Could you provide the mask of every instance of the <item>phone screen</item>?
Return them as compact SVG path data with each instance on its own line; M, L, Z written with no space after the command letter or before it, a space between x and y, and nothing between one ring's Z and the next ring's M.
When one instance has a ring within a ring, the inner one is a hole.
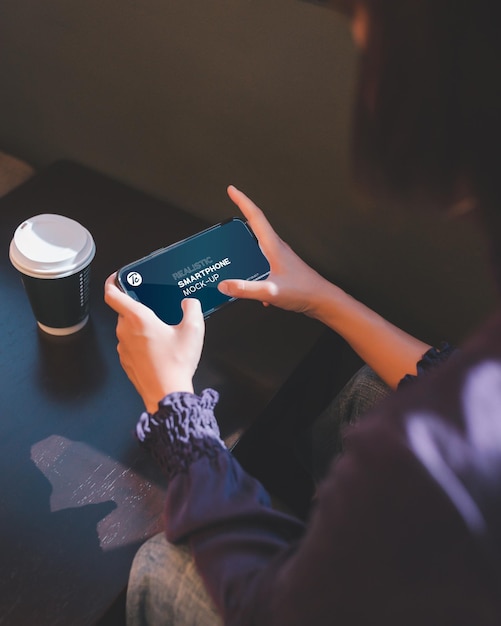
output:
M261 251L256 238L245 222L237 217L229 221L212 227L189 238L153 253L146 257L124 267L117 273L117 282L124 291L153 310L160 319L169 324L178 324L182 318L181 301L187 297L194 297L200 300L205 318L226 303L234 299L219 292L217 286L220 281L232 278L251 280L261 280L268 276L270 269L269 263Z

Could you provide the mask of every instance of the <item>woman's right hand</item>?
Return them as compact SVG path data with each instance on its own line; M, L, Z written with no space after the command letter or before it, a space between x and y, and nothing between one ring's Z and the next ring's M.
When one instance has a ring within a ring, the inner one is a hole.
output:
M260 209L241 192L233 187L228 187L228 194L242 212L255 234L262 250L270 264L270 274L266 280L258 281L228 280L220 282L219 287L222 292L235 297L259 300L287 310L304 313L320 321L343 337L357 353L389 386L395 388L406 373L415 374L417 362L430 346L398 328L321 276L298 257L286 243L277 235Z
M270 264L270 273L267 279L259 281L248 281L236 279L221 281L218 286L221 292L232 297L258 300L266 305L270 304L283 309L306 314L315 317L316 296L326 287L327 281L309 266L277 235L261 210L243 193L231 185L228 189L228 195L239 208L246 219L257 238L261 249Z

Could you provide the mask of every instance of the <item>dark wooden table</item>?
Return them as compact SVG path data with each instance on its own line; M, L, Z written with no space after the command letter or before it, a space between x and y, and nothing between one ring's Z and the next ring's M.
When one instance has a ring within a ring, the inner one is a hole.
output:
M141 401L121 369L116 352L115 315L102 301L104 279L120 266L155 249L185 237L207 226L203 221L78 165L67 161L56 163L0 201L0 431L0 625L87 625L97 622L127 583L128 570L139 544L161 528L165 481L149 458L138 446L132 433L142 407ZM248 302L233 302L208 320L204 352L196 380L197 391L210 385L222 392L217 414L223 436L230 440L253 422L318 337L320 328L308 319ZM8 246L15 228L24 218L43 212L61 213L82 222L94 235L97 251L92 272L91 318L84 331L69 337L50 337L37 329L19 277L8 260Z

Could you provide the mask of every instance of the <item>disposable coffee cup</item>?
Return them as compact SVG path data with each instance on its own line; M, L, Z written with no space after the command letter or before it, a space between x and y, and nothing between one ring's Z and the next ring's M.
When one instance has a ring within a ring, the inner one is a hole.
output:
M68 335L78 331L85 326L89 316L90 275L91 263L95 254L95 244L89 231L79 223L67 217L55 214L41 214L28 219L18 226L11 241L9 254L12 264L19 272L35 318L40 328L47 333L54 335Z

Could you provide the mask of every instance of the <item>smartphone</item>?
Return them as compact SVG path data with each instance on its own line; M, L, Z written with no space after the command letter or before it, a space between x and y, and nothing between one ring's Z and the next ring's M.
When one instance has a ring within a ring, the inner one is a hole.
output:
M187 297L194 297L200 300L203 313L206 318L222 306L235 299L220 293L217 286L220 281L227 279L262 280L269 276L270 266L260 248L256 237L246 222L239 218L233 218L225 222L215 225L186 239L156 251L120 269L117 274L117 282L119 287L130 296L152 309L160 319L171 325L178 324L182 318L181 301Z

